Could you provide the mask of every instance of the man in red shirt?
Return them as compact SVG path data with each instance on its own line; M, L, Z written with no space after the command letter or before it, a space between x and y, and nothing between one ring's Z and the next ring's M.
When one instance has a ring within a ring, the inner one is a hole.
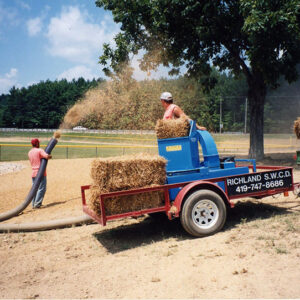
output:
M189 119L181 108L173 103L173 99L172 94L168 92L165 92L161 94L160 98L162 105L165 110L165 112L163 118L164 120L171 119L176 119L181 117L185 117ZM197 124L196 125L197 129L202 130L206 130L206 128Z
M46 153L43 149L39 148L40 146L40 141L37 139L32 139L31 142L33 148L29 151L28 155L29 159L32 169L32 182L34 183L36 179L37 174L40 167L41 161L42 158L49 159L53 158L52 157L52 156ZM32 206L35 210L35 208L40 208L46 191L47 180L46 179L46 170L40 184L37 193L35 197L32 201Z

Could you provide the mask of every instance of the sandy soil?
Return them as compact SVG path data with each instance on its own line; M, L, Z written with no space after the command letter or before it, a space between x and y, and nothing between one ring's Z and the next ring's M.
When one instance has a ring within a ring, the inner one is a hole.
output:
M110 222L105 228L97 224L41 232L0 234L0 298L7 298L300 298L300 200L291 192L288 197L269 197L262 200L246 199L239 201L229 214L225 227L221 232L209 237L195 239L185 233L177 220L171 222L167 220L158 222L147 216L136 219L127 219ZM90 183L89 171L92 159L76 159L74 160L51 160L48 165L48 188L43 208L39 210L26 209L23 214L3 223L17 223L30 222L82 215L81 207L80 186ZM24 200L31 186L29 162L19 162L25 167L17 172L0 175L0 212L4 212L16 206ZM293 164L289 156L277 156L265 161L266 164L285 165ZM300 181L300 170L295 166L294 176L296 181Z

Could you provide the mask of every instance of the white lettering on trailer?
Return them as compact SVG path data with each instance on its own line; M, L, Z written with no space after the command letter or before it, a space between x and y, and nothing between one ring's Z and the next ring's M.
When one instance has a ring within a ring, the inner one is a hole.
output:
M233 179L229 179L231 178L227 179L227 184L229 185L233 185Z
M285 170L280 169L278 170L268 171L260 173L248 174L242 175L235 177L228 178L226 182L227 184L227 191L228 195L239 195L247 193L259 192L264 191L270 189L274 189L291 188L292 184L292 169ZM282 192L279 189L278 192Z
M261 175L259 174L255 174L257 175L251 175L247 177L239 177L231 179L227 179L227 184L232 186L233 185L245 184L250 183L257 182L261 181Z

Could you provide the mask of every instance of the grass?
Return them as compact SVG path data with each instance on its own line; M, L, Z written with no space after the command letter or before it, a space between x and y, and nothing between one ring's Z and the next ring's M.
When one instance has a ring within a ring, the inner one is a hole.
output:
M269 236L259 235L257 238L257 240L267 240L274 241L276 238L273 236Z
M276 253L279 254L288 254L288 252L286 248L284 247L286 246L280 245L279 247L275 247Z
M258 226L251 226L252 230L251 236L255 237L256 240L264 243L260 245L259 249L264 249L268 252L269 251L274 252L277 254L287 254L292 253L292 251L298 248L300 243L298 242L300 229L299 225L300 225L299 221L300 211L294 211L296 212L274 215L267 219L260 219L251 221Z
M287 226L286 230L288 231L295 232L296 232L296 229L291 219L286 219L285 222Z
M70 144L66 145L59 145L60 147L56 146L51 153L54 159L64 159L79 158L100 157L119 156L117 155L134 154L144 152L155 154L157 154L157 148L134 148L122 147L120 144L120 147L102 147L98 145L86 145L86 147L82 147L82 145ZM28 153L31 148L30 146L20 146L16 147L4 146L0 146L0 161L11 161L28 160ZM80 146L78 148L73 146Z
M98 142L113 143L135 144L148 145L156 145L157 143L156 137L153 135L128 135L124 134L120 135L104 134L99 135L99 134L88 133L84 134L66 133L67 134L62 134L62 139L66 141L68 141L80 138L80 141L87 142L95 142L100 143Z
M53 133L54 132L48 132L36 131L28 132L10 131L0 131L0 140L2 136L3 137L15 137L36 138L45 138L45 137L50 139L52 137Z
M118 142L139 143L156 144L156 136L153 134L108 134L83 132L62 132L62 136L61 140L67 141L77 139L81 141L93 141ZM53 132L31 131L33 132L12 132L0 131L0 142L2 138L28 138L28 140L34 138L45 139L45 138L49 139L53 136Z
M229 134L223 133L225 134L213 134L213 136L216 142L221 142L230 140L249 141L249 133L245 134ZM264 134L264 138L265 140L272 139L281 139L289 141L292 137L292 139L296 139L295 135L291 132L289 135L289 133L281 134Z
M128 154L134 154L143 152L157 154L158 152L155 139L153 135L117 135L85 133L68 133L60 138L58 143L52 152L53 158L61 158L59 159L74 158L104 157ZM28 152L31 148L30 141L32 137L40 138L43 149L47 143L46 139L50 140L52 133L42 132L0 132L0 140L0 144L7 144L5 145L0 145L0 161L11 161L28 160ZM15 142L4 139L1 140L1 138L12 138L18 140L18 138L29 139L22 142Z

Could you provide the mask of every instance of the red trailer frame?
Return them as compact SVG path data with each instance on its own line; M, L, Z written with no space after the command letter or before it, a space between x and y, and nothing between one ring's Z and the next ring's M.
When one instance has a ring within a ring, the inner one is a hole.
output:
M175 217L179 217L182 203L187 193L192 189L196 187L208 187L219 193L223 198L228 206L234 207L234 204L231 200L248 197L252 197L261 198L281 193L288 197L288 192L300 187L300 183L294 183L293 178L292 167L268 166L256 166L256 169L261 170L274 170L291 171L292 181L292 185L289 187L279 188L281 187L271 188L266 190L249 193L245 193L242 195L238 195L228 196L227 185L227 180L235 176L229 176L196 181L162 185L163 186L149 187L101 194L99 198L100 204L101 215L99 216L87 206L85 192L86 190L90 189L90 185L81 186L82 203L84 212L101 225L106 226L107 221L117 219L128 217L136 217L141 215L159 212L165 212L170 220ZM115 196L120 196L137 194L149 192L153 192L154 191L164 191L165 204L163 206L152 208L134 211L118 214L106 216L104 203L104 199ZM169 196L169 189L182 188L172 205L171 204ZM221 181L225 182L225 193L216 183ZM246 174L244 175L254 174L252 175L264 173L262 172L253 172L253 167L251 164L248 168L252 170L252 173Z

